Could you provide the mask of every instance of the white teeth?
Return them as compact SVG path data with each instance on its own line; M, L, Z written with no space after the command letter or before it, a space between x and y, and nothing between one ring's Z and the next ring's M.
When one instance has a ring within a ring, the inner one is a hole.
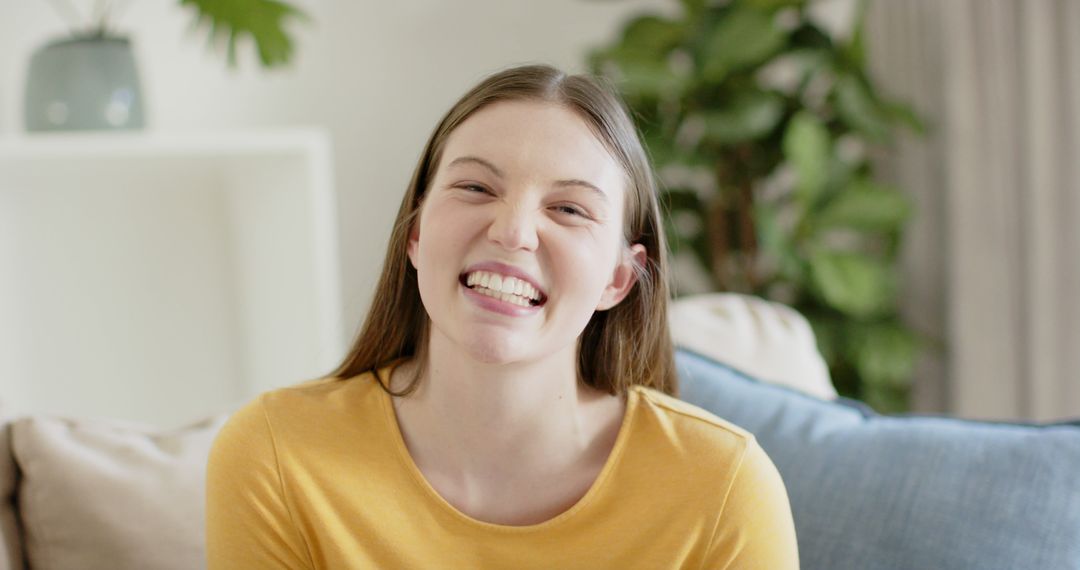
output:
M512 294L516 294L515 292L521 282L517 279L513 277L506 277L503 281L501 289L502 293Z
M466 285L471 288L485 288L497 292L526 298L526 304L529 299L539 300L540 295L537 289L527 282L517 278L483 271L476 271L466 275Z
M474 288L474 291L492 297L523 307L530 307L531 305L528 299L523 297L498 291L480 286Z

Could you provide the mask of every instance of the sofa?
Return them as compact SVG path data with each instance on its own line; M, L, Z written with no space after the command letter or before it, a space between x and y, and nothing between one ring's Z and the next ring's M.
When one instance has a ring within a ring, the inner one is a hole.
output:
M680 397L750 430L775 462L789 492L803 569L1080 569L1080 422L1046 425L982 422L918 415L880 416L862 404L836 396L806 320L788 307L742 295L718 294L681 300L672 306L672 321L680 380ZM213 438L227 416L223 415L165 432L126 422L32 415L0 421L0 570L26 567L58 569L187 569L203 567L204 461Z

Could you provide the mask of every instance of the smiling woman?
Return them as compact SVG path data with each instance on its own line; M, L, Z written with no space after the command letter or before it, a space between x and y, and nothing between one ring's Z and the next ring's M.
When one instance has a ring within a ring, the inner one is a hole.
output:
M484 80L453 106L429 139L400 208L372 308L347 359L327 377L267 393L234 414L214 443L207 475L207 548L210 568L796 568L799 564L785 485L750 433L678 399L667 320L666 248L652 172L631 120L615 93L594 77L566 74L545 65L505 70Z

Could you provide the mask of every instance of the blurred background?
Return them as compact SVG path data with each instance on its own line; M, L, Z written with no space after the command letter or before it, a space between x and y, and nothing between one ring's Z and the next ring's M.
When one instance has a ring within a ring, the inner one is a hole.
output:
M499 0L389 2L209 0L26 0L0 3L0 388L8 405L33 411L100 414L171 425L226 408L260 390L317 376L334 365L364 317L399 202L423 145L439 118L464 91L490 72L520 63L548 63L572 72L593 71L616 81L635 115L663 185L680 296L716 290L751 293L792 305L810 320L838 391L887 412L939 413L974 418L1044 420L1080 416L1080 215L1080 3L1069 0L927 0L860 2L853 0ZM103 102L58 101L101 93Z

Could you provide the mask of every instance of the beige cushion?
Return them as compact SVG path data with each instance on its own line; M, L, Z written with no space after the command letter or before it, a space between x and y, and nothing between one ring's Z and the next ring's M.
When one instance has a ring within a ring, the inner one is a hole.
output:
M23 568L21 537L18 525L14 501L18 474L11 452L11 440L10 419L1 404L0 407L0 539L0 570L11 570Z
M34 417L17 420L11 425L14 456L22 474L18 495L28 561L34 568L123 569L189 569L205 567L204 542L204 487L205 469L211 442L225 419L224 415L178 430L163 433L144 426L114 421L70 420L47 417Z
M803 316L788 306L756 297L733 293L716 293L680 298L671 305L670 326L675 344L728 365L760 380L790 387L823 399L834 399L837 395L825 363L818 350L813 330Z

